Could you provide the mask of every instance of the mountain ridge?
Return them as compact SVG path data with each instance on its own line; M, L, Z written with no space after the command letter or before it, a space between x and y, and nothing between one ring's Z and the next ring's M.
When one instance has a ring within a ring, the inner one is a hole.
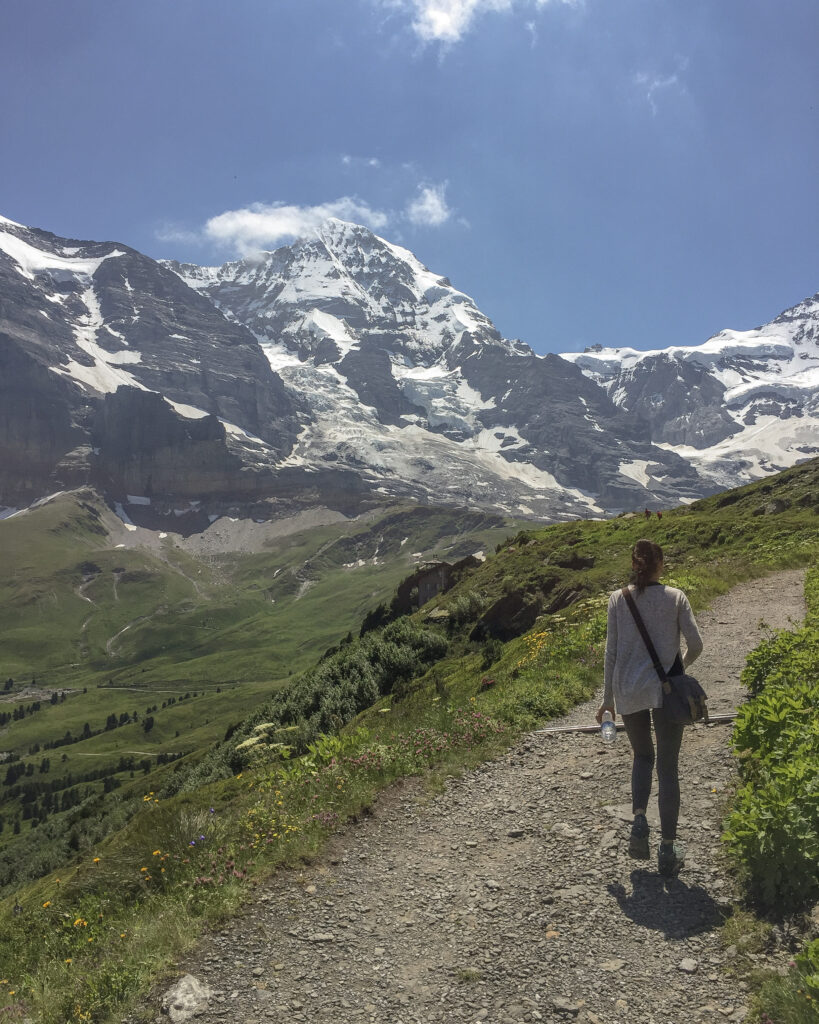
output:
M472 506L509 515L551 519L584 517L687 501L810 455L816 403L812 355L807 375L789 374L798 398L787 397L765 364L710 368L662 350L617 359L608 351L539 356L522 341L505 339L469 296L421 264L412 253L359 226L330 218L314 236L216 268L154 260L122 244L65 239L0 219L0 358L4 411L0 416L0 506L15 507L64 487L98 485L139 518L148 502L165 517L197 513L275 516L319 505L351 512L385 500ZM816 342L814 310L803 302L767 325L774 353L812 352ZM735 441L757 422L740 423L726 383L731 372L760 391L739 410L746 419L760 415L770 449L737 460Z

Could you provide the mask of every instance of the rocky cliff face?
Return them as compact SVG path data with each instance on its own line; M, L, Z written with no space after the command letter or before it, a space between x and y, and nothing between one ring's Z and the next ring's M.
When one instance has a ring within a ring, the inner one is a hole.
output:
M291 451L306 413L297 396L283 386L248 329L227 320L213 305L156 262L122 245L69 240L0 220L0 352L2 403L0 414L0 505L15 505L62 487L97 481L141 495L148 481L159 494L204 496L256 490L264 473Z

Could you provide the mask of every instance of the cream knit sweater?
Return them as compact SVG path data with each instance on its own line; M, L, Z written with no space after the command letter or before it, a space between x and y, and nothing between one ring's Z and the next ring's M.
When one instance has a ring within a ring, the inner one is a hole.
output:
M618 590L611 594L608 606L608 619L604 674L604 706L614 706L620 715L662 706L662 690L659 678L622 593ZM703 644L688 600L682 590L656 583L648 585L641 594L632 586L630 590L662 664L668 671L680 650L680 635L685 638L687 648L683 662L687 668L702 652Z

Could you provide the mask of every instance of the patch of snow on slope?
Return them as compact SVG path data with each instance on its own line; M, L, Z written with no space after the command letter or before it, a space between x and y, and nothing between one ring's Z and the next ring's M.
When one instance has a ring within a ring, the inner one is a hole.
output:
M209 413L196 407L176 402L166 397L165 402L171 406L180 416L190 419L198 419L205 418Z
M693 463L698 471L720 485L735 486L737 479L748 482L792 466L803 460L819 455L819 416L809 414L799 417L795 416L785 419L772 415L757 415L756 422L710 448L698 449L688 446L656 445L661 448L674 451Z
M316 338L328 338L335 342L343 355L354 349L358 348L358 340L350 334L345 322L332 314L313 308L304 318L301 326Z
M476 428L476 413L482 410L495 408L494 400L484 401L478 392L462 378L460 368L450 371L439 363L428 366L414 366L400 360L393 360L392 373L408 400L424 409L430 426L447 425L471 435Z
M649 488L652 477L647 471L648 460L634 460L630 462L621 462L619 466L619 472L623 475L632 479L643 486Z
M521 436L516 426L506 426L502 427L484 428L474 435L474 440L480 448L493 453L499 453L503 451L513 451L521 447L527 446L529 442Z
M284 368L295 367L301 367L303 364L296 354L280 343L272 341L262 335L254 334L273 371L279 374Z
M242 442L255 447L267 447L266 443L261 439L256 436L251 434L235 424L220 418L220 421L228 434Z
M104 260L125 255L117 249L101 257L85 258L63 257L35 247L17 236L8 232L0 231L0 249L8 254L18 265L23 276L31 280L40 272L61 272L72 275L91 277Z
M141 361L141 353L126 349L111 353L99 346L96 341L98 331L103 325L99 301L92 283L81 296L88 313L78 318L74 327L75 344L94 360L94 365L88 366L73 360L62 366L51 368L54 372L71 377L80 384L102 393L113 393L121 384L144 390L149 390L131 374L124 370L118 369L118 365L135 364Z

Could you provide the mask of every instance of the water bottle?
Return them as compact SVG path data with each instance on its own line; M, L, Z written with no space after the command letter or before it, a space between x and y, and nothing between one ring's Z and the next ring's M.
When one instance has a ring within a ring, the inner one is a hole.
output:
M611 712L607 710L603 712L600 730L600 734L604 743L609 744L614 743L616 739L616 727Z

